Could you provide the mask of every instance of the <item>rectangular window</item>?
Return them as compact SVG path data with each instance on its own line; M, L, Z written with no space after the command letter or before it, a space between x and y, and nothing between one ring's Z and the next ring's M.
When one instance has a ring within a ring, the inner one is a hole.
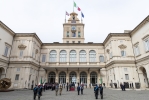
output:
M129 75L127 74L125 74L125 79L128 80L129 80Z
M124 71L127 72L127 68L124 68Z
M81 41L78 41L78 43L81 43Z
M121 52L121 56L124 57L126 56L126 52L122 50Z
M81 37L80 32L78 32L78 37Z
M15 79L15 80L19 80L19 74L16 74Z
M112 52L109 54L110 58L112 58Z
M5 48L4 56L6 56L7 58L9 47L7 45Z
M46 60L46 55L42 55L42 62L45 62Z
M67 31L67 37L69 37L69 31Z
M20 50L20 57L23 57L23 50Z
M72 33L72 37L76 37L76 33Z
M134 51L136 56L140 54L138 45L134 47Z
M20 68L17 68L17 71L20 71Z
M147 40L149 39L145 40L145 45L146 51L149 51L149 40Z

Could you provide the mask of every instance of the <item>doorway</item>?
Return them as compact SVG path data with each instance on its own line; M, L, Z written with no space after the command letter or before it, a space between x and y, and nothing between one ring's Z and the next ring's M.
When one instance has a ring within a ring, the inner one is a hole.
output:
M59 83L64 84L66 83L66 73L64 72L60 72L59 77Z
M97 82L97 73L95 72L91 72L90 77L90 81L92 85L95 85Z
M51 83L55 83L55 79L56 75L54 72L50 72L48 78L48 82Z

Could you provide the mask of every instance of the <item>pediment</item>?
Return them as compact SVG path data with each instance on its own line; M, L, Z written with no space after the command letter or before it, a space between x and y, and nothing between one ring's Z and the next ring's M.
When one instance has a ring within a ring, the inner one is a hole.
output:
M25 44L21 44L17 47L20 49L24 49L28 46L23 45Z
M125 49L127 46L123 44L122 44L118 46L120 49Z

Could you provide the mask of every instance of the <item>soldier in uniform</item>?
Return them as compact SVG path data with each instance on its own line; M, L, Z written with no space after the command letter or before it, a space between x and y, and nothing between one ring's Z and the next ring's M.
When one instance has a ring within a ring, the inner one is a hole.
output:
M60 87L59 94L61 95L63 87L62 86L61 84Z
M98 99L98 89L99 91L97 83L95 89L94 87L95 98Z
M38 88L38 86L36 85L33 90L34 94L34 100L36 99Z
M58 93L58 84L55 84L55 87L56 97Z

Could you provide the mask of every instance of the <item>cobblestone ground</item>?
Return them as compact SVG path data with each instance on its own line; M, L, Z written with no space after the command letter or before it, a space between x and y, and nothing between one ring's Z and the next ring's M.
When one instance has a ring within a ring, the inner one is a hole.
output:
M128 90L124 91L118 90L105 89L104 87L104 98L102 99L107 100L149 100L149 91L147 90L135 91L137 90ZM84 93L83 95L79 95L78 97L77 92L78 91L66 92L66 89L63 89L61 97L60 95L56 96L55 95L55 91L48 90L45 92L43 92L43 95L40 100L95 100L94 94L93 92L93 88L89 89L84 89ZM33 100L33 94L32 90L22 90L20 91L4 92L0 92L0 100ZM38 100L37 97L36 100Z

